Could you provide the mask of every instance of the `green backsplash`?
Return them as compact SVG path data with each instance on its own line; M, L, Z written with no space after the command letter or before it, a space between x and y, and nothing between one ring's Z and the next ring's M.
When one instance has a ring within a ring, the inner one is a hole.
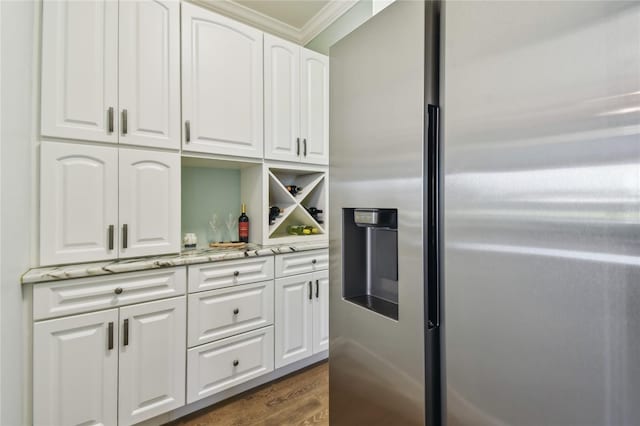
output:
M227 225L230 214L234 224L231 230L234 240L237 240L237 219L240 214L241 205L240 194L240 170L234 169L227 169L190 167L182 166L182 229L181 238L188 232L196 233L198 240L198 247L206 247L210 241L217 240L229 241L231 237ZM213 232L209 224L213 214L217 215L217 232Z

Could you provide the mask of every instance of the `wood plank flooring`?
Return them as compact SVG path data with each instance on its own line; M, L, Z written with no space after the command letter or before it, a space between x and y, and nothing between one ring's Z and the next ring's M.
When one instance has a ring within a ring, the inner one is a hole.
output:
M251 426L314 425L329 426L329 408L328 363L325 361L273 382L249 391L177 420L171 424L175 426L203 426L207 425L226 426Z

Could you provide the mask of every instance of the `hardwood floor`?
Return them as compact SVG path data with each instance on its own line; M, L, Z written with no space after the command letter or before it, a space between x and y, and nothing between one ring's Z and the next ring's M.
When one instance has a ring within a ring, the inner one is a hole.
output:
M316 425L329 426L329 411L328 362L322 362L268 384L259 387L173 422L173 426L203 426L207 425L226 426L247 426Z

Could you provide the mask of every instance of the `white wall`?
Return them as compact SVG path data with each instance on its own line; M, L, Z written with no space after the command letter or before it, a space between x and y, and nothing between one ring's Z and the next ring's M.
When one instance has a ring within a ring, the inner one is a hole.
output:
M39 74L36 70L37 59L36 48L39 36L34 23L39 13L41 3L33 1L4 1L0 2L0 86L1 90L0 121L0 229L0 425L21 425L29 422L28 411L24 393L29 390L27 369L30 363L24 345L30 338L29 328L23 325L23 299L20 277L30 266L33 235L34 231L33 186L34 161L35 157L34 129L35 115L34 92Z

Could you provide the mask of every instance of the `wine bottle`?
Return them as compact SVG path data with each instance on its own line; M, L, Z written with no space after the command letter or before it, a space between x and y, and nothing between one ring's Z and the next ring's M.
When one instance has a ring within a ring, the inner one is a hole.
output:
M239 240L241 242L248 243L249 239L249 219L246 213L246 208L245 204L242 204L242 210L238 220Z

